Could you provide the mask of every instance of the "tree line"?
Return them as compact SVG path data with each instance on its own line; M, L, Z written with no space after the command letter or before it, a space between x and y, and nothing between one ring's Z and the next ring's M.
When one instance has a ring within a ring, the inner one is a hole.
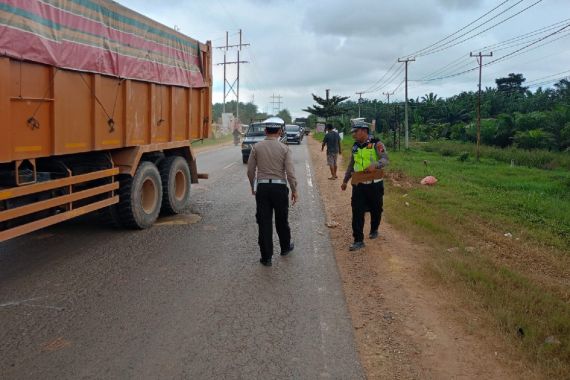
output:
M496 87L487 87L482 91L481 108L481 140L483 144L501 147L513 146L525 149L544 149L556 151L570 151L570 80L562 79L551 88L538 87L534 92L523 85L526 80L522 74L511 73L506 77L495 79ZM409 100L409 121L411 138L420 141L425 141L445 139L472 142L476 142L476 109L478 92L466 91L444 99L432 92ZM313 99L317 104L304 110L311 113L308 125L314 125L318 117L325 117L340 128L349 129L349 119L360 116L370 121L376 119L377 131L388 134L403 130L404 110L404 102L387 103L376 99L363 99L357 102L338 97L326 99L313 95Z
M251 102L245 103L239 102L239 117L242 124L249 124L258 121L262 121L272 116L276 116L282 118L286 124L292 124L292 118L288 109L281 110L275 115L259 112L258 106ZM220 123L223 109L223 103L215 103L213 106L213 121ZM225 103L225 109L226 113L230 113L237 114L237 101L231 101Z

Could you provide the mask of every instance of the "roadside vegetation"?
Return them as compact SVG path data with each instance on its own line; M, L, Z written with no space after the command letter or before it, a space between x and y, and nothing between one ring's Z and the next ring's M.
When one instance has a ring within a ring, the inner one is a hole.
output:
M546 162L564 162L569 157L550 157L543 161L533 159L538 154L531 152L515 152L519 162L529 166L511 166L510 160L497 156L493 150L484 150L480 163L475 162L472 150L447 144L441 146L429 144L405 152L390 152L391 162L386 200L387 218L390 223L407 232L412 238L429 242L433 249L433 260L426 270L448 288L458 290L466 306L479 312L508 344L519 349L529 362L539 367L548 378L570 378L570 288L568 283L570 259L570 171L562 169L548 170L537 169ZM418 181L426 175L434 175L439 181L434 187L421 186Z
M233 137L231 134L227 134L219 137L214 137L208 138L201 140L197 140L192 143L192 147L195 148L205 147L215 145L226 143L233 141Z
M475 160L475 144L444 141L442 142L414 143L409 151L389 151L390 165L387 171L385 206L387 221L415 240L423 242L432 247L426 275L457 294L462 301L458 307L465 307L478 314L491 333L498 336L548 378L570 378L570 182L569 157L567 152L530 151L512 148L504 149L482 146L480 163ZM347 164L353 139L348 136L343 141L343 155ZM419 181L429 174L439 179L435 186L422 186ZM316 140L322 140L323 134L315 134ZM467 328L474 328L469 321L465 321Z

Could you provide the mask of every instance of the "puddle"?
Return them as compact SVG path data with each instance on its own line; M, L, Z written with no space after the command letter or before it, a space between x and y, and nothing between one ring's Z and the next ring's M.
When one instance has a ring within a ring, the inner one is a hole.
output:
M196 214L180 214L172 216L165 217L158 219L155 223L156 226L173 225L189 225L198 223L202 219L200 215Z

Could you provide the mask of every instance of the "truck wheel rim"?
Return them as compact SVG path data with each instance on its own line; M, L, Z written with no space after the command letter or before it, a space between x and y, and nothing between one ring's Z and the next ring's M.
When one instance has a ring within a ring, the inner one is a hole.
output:
M175 196L176 200L180 201L183 200L186 195L187 189L187 179L185 173L182 171L177 171L175 175Z
M143 183L142 188L141 195L141 199L142 207L145 213L150 214L155 210L157 201L158 193L154 181L148 177Z

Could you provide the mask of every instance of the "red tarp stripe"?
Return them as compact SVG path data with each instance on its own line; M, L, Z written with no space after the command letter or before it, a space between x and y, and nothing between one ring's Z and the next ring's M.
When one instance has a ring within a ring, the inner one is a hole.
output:
M45 14L52 14L49 20L57 24L76 31L85 33L92 37L106 38L119 44L146 51L150 50L159 52L163 54L172 54L176 51L180 52L186 55L196 56L196 51L189 49L181 49L174 46L159 43L148 39L142 38L131 32L123 32L113 28L106 26L100 22L93 21L83 16L74 14L62 9L56 8L44 3L34 6L33 2L28 0L7 0L10 5L12 5L43 18Z
M203 76L198 72L192 72L175 67L160 64L131 57L122 56L109 51L102 51L104 59L85 59L85 57L93 57L93 48L66 41L56 43L44 39L28 38L25 43L26 49L25 57L20 54L16 41L21 40L23 32L0 26L0 52L9 56L56 66L62 68L106 74L126 78L171 85L178 85L188 87L204 87ZM9 44L3 42L7 40L13 42ZM67 63L62 66L61 61Z

